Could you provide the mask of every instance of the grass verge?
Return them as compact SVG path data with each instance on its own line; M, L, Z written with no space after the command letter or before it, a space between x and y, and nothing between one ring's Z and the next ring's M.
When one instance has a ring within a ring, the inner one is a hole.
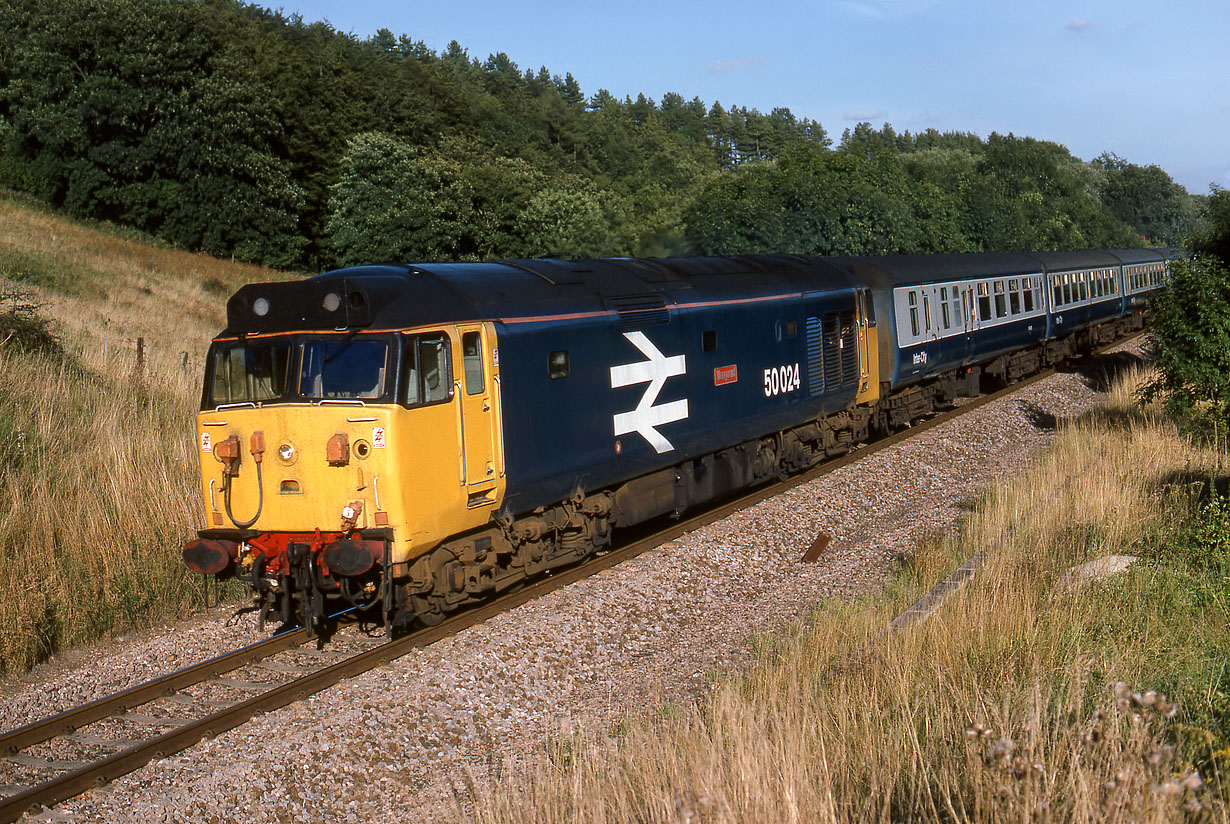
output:
M179 550L203 520L197 476L194 418L200 394L200 373L209 339L224 325L225 296L245 282L286 278L273 271L151 245L127 234L72 221L0 196L0 396L0 593L0 673L19 673L62 649L185 614L201 604L203 585L182 566ZM137 339L143 342L143 367L137 372Z
M1131 400L1137 374L1117 388L1108 407L1062 429L1051 453L1030 472L994 488L953 535L922 546L899 581L872 604L827 607L776 639L757 665L694 708L649 722L624 724L618 737L589 736L550 745L541 758L490 785L473 785L478 820L509 822L693 822L922 820L929 821L1131 821L1226 820L1226 770L1230 768L1230 679L1225 670L1230 641L1227 605L1230 536L1219 455L1188 443L1155 409L1141 409ZM976 578L926 623L872 644L884 625L956 566L991 542L998 542ZM1124 572L1102 579L1071 572L1090 562L1118 554L1138 559ZM851 657L870 643L870 656Z

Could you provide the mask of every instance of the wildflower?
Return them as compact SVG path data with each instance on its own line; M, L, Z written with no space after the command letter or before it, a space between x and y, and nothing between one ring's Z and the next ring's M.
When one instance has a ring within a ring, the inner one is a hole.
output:
M1148 764L1153 767L1158 767L1170 761L1173 756L1173 747L1166 745L1151 749L1146 755L1145 759Z
M974 739L989 737L994 734L991 729L979 723L975 723L972 727L968 728L965 732L967 738Z
M1015 744L1010 738L1002 737L987 750L987 761L1007 761L1015 750Z
M1189 797L1182 806L1185 811L1190 814L1197 814L1203 810L1203 805L1196 797Z
M1181 782L1182 788L1192 791L1198 790L1203 784L1201 777L1198 772L1194 771L1184 776Z

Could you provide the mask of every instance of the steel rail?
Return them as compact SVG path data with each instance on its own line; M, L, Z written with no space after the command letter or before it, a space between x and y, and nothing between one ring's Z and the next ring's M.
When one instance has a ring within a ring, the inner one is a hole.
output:
M827 474L1017 392L1058 372L1052 367L867 444L796 475L763 485L687 518L679 519L656 531L582 563L552 571L514 591L450 617L437 626L413 632L238 703L28 790L0 799L0 824L16 821L26 812L37 812L134 771L154 760L176 754L207 738L211 738L242 725L256 715L282 708L319 692L346 678L357 676L498 615L637 556L664 543ZM167 687L168 678L196 678L193 684L243 665L223 663L250 650L269 650L261 658L274 654L275 641L285 650L306 640L305 630L295 630L239 650L0 736L0 753L43 741L89 722L116 714L115 706L132 707L174 691ZM1125 337L1095 351L1096 356L1136 338L1139 334ZM19 746L23 735L41 736ZM104 702L111 702L112 711L102 712ZM61 731L42 734L54 725ZM148 694L143 702L134 699Z
M123 713L130 709L176 692L184 688L237 669L303 643L308 638L304 629L296 629L254 643L247 646L151 680L86 704L40 720L0 735L0 754L10 754L73 731L96 721Z

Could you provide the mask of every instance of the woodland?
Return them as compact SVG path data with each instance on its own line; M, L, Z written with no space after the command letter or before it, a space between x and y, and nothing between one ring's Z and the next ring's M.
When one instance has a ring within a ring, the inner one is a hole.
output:
M1109 151L1087 162L1054 142L1001 134L907 132L861 123L837 135L783 107L769 112L666 92L660 100L583 90L571 73L518 67L504 52L479 59L455 41L438 54L420 41L382 29L368 39L238 0L0 0L0 184L72 215L129 227L178 248L296 271L384 261L506 259L558 255L667 255L784 252L819 255L1032 250L1177 244L1200 220L1203 197L1189 194L1158 166L1139 166Z

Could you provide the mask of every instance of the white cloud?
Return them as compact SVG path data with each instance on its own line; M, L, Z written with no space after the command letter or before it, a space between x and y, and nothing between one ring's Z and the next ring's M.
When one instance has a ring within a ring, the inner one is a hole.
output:
M882 119L887 115L887 111L881 108L874 108L872 109L858 110L851 112L844 113L842 118L846 121L855 122L868 122Z
M749 57L731 60L717 61L706 67L706 71L712 73L720 73L735 70L745 69L765 63L768 59L764 57Z
M1070 31L1079 33L1087 30L1093 27L1094 24L1092 22L1082 18L1075 18L1065 23L1065 28Z

